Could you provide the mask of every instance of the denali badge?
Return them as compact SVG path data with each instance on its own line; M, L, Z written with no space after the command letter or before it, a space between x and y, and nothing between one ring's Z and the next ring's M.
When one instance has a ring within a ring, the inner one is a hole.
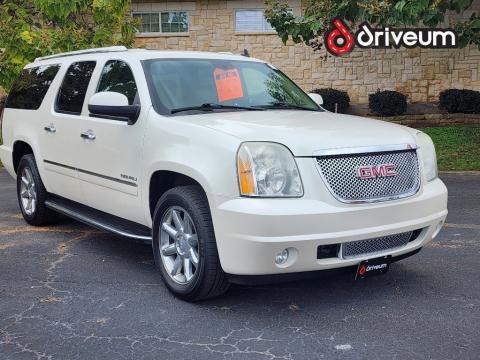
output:
M379 165L371 165L361 166L357 168L357 177L361 179L372 179L376 178L396 176L397 172L395 169L397 165L391 164L381 164Z

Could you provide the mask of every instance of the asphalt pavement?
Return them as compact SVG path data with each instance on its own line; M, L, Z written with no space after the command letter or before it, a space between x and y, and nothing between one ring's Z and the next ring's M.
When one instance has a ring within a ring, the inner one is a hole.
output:
M29 227L23 220L17 205L14 181L0 168L0 359L301 359L480 359L480 174L456 173L440 174L449 189L449 214L446 225L439 237L415 256L392 265L388 274L355 282L353 274L342 272L307 280L264 286L233 286L225 296L193 305L174 298L163 285L154 266L150 247L95 230L66 218L55 226L40 228Z

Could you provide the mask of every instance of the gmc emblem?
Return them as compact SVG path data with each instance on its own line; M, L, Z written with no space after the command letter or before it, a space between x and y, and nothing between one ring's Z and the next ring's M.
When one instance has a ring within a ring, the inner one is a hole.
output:
M361 166L357 168L357 177L364 180L378 178L395 176L399 173L395 170L396 165L392 164L381 164L379 165L369 165Z

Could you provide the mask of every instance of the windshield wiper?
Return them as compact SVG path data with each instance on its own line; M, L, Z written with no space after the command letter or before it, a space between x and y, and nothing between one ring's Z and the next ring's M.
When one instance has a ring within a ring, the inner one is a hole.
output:
M299 110L316 111L320 111L320 109L314 109L298 105L281 102L273 102L268 105L266 105L260 106L264 109L292 109Z
M172 114L178 113L179 112L195 110L204 111L211 111L219 109L223 109L244 110L255 110L260 111L265 110L265 109L258 107L237 106L235 105L226 105L211 103L204 103L204 104L196 106L185 107L181 108L173 109L169 112Z

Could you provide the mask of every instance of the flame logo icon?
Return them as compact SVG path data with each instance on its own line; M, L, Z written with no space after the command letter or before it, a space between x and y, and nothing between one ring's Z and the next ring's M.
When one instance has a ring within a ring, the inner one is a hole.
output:
M328 52L335 56L339 56L344 55L352 51L354 46L354 40L353 36L345 23L341 19L337 18L332 23L333 27L325 33L325 45Z
M363 263L360 267L358 272L360 276L364 276L366 272L366 267Z

